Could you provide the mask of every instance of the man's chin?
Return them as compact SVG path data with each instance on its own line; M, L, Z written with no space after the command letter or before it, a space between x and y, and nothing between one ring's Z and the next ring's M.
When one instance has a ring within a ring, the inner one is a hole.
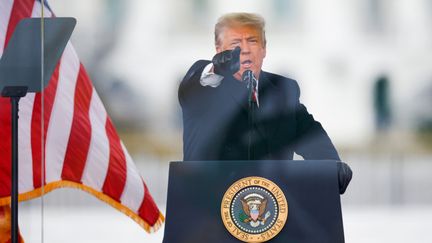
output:
M240 71L236 73L232 76L237 80L242 81L242 74Z
M254 71L255 70L249 69L245 69L241 68L238 72L233 75L235 79L242 81L242 76L245 71L249 70L253 71L254 76L256 77L254 78L258 78L257 76L257 72Z

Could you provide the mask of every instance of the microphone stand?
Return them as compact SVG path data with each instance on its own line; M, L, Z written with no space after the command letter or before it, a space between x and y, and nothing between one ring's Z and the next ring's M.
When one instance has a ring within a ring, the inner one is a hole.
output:
M242 75L242 80L247 83L248 95L248 129L249 127L248 134L248 160L251 160L251 157L252 137L254 133L254 122L255 124L254 118L255 106L254 104L255 102L253 98L253 94L255 87L256 89L257 82L251 70L246 70Z
M4 97L9 97L11 104L11 129L12 139L11 170L11 242L16 243L19 241L18 220L18 202L19 200L18 177L18 122L19 102L20 98L26 96L28 88L27 86L7 86L2 89L1 96Z

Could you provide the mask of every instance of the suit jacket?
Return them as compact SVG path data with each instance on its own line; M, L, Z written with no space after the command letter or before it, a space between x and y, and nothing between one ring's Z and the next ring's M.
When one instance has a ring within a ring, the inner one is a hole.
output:
M315 121L304 105L299 102L300 90L296 81L276 74L262 71L259 78L259 107L254 107L253 118L253 124L249 124L250 107L248 101L248 91L245 84L233 78L224 78L218 87L202 86L200 82L200 77L204 67L211 61L199 60L192 66L180 84L178 95L183 114L183 152L185 161L202 160L216 160L279 159L292 160L294 151L305 159L323 159L340 160L338 154L331 141L319 122Z

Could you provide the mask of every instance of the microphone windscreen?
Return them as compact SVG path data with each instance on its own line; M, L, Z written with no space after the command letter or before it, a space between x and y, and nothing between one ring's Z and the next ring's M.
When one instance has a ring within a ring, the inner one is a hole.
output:
M248 82L250 82L253 78L253 73L252 71L248 69L249 70L245 70L242 75L242 80Z

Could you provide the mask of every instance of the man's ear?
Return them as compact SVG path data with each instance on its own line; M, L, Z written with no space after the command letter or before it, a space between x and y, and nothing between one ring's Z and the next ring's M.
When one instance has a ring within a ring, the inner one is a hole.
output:
M222 52L222 47L221 49L220 45L216 45L215 48L216 46L216 53L218 53Z

